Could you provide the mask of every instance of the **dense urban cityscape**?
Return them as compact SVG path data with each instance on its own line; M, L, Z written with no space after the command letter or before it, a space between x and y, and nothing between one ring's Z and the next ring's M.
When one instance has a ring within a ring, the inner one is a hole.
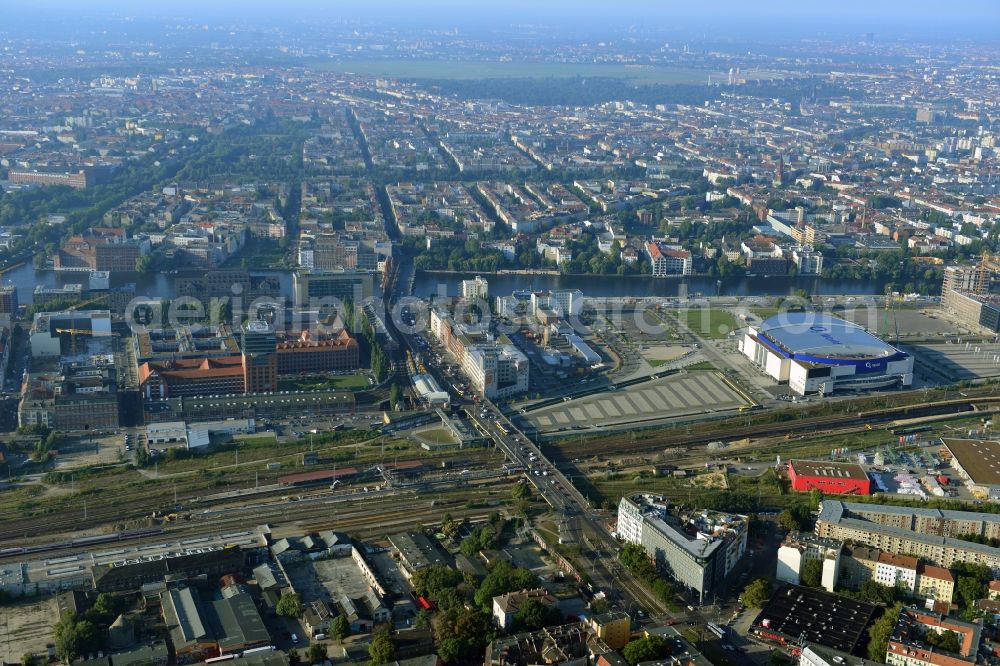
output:
M9 2L0 30L0 665L137 666L241 661L247 665L698 666L744 664L947 666L1000 662L1000 351L1000 12L981 3L846 3L844 10L708 0L703 8L627 0L617 9L591 2L393 3L331 8L320 2L137 6L138 2Z

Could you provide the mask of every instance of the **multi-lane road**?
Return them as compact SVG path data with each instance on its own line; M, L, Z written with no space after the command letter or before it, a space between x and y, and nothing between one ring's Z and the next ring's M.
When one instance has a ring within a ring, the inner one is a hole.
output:
M621 567L617 560L618 543L608 529L600 515L579 491L543 454L539 447L520 431L495 404L486 400L480 408L470 407L467 413L482 431L490 436L512 464L524 469L526 478L531 482L537 493L565 522L565 533L573 536L580 547L583 561L578 563L586 566L586 572L601 591L613 598L620 596L624 607L634 609L648 609L658 615L666 610L665 605Z

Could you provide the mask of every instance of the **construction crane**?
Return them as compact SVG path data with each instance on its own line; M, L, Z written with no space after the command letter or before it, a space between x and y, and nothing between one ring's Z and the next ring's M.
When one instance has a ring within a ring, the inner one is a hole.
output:
M898 322L895 310L896 296L889 294L886 297L884 329L886 332L886 336L888 336L889 330L889 318L891 314L893 327L895 335L893 342L893 344L899 345L899 337Z
M82 308L89 306L100 301L107 301L108 295L106 294L102 294L94 298L76 304L71 306L66 310L71 311L75 311Z
M69 334L71 338L71 353L74 357L76 354L76 344L75 340L78 333L84 335L92 336L94 332L92 330L72 328L56 328L55 331L58 334ZM114 336L119 336L120 334L110 330L107 335Z

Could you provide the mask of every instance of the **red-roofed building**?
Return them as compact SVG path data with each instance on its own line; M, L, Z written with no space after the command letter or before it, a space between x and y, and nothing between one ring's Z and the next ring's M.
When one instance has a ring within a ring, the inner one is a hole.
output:
M199 359L185 359L144 363L138 367L138 376L140 391L144 400L160 400L175 397L242 394L246 391L242 356L228 356L226 357Z
M653 277L664 277L672 275L690 275L693 271L692 255L690 251L676 248L664 247L654 241L648 241L645 246L646 252L651 264Z
M903 608L888 642L885 663L894 666L964 666L977 663L977 659L982 629L982 624L968 622L935 613L926 612L913 608ZM946 651L927 642L924 637L931 633L939 635L947 631L955 633L959 638L958 650L954 652Z
M918 565L916 588L914 594L919 599L932 599L938 603L950 604L955 592L955 575L949 570L942 567L922 563Z
M303 332L299 338L279 341L277 345L277 371L279 375L289 375L356 370L359 366L359 350L358 343L345 329L341 329L338 333L327 339L312 339L308 332Z

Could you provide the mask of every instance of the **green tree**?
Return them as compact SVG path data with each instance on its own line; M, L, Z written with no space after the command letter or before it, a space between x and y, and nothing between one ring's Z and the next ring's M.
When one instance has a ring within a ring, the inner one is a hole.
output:
M296 648L291 648L288 653L288 661L290 666L298 666L301 662L301 658L299 653Z
M986 565L967 563L955 563L952 568L957 575L956 582L956 593L963 606L971 609L977 600L986 597L988 584L992 577L992 573Z
M753 607L757 608L762 607L772 593L772 585L771 581L765 578L756 578L745 586L740 598L742 603L748 607Z
M514 616L514 627L520 631L532 631L561 622L562 617L557 608L547 606L537 599L528 599L518 608Z
M805 531L809 529L812 521L810 513L809 507L803 504L798 504L792 507L784 509L777 517L779 525L788 531Z
M939 633L932 631L926 632L923 638L924 642L946 652L960 653L962 643L960 635L955 631L945 630Z
M402 402L403 392L399 385L393 382L390 387L389 395L389 399L390 407L394 407L398 404Z
M899 604L887 610L876 622L872 624L868 631L869 638L868 651L868 655L870 659L884 663L885 661L888 641L894 629L902 608L902 604Z
M65 661L70 662L86 654L100 649L101 641L101 636L98 626L89 620L83 619L73 611L64 614L54 627L55 642L57 655Z
M323 662L327 659L327 646L322 643L317 643L315 642L310 644L308 651L308 657L310 664L319 664Z
M889 605L894 603L897 597L897 589L871 580L863 582L858 595L863 599L871 602L885 605Z
M650 661L657 659L662 656L665 646L664 640L658 636L647 636L630 642L622 649L622 657L630 664L634 665L641 662Z
M803 564L800 576L802 585L810 587L820 587L822 581L823 561L816 559L809 559Z
M987 584L973 576L963 575L958 575L956 585L956 592L963 605L968 607L972 607L976 601L985 597L987 590Z
M437 652L442 661L446 663L451 663L455 661L461 656L462 650L461 641L453 637L442 640L438 647Z
M453 590L463 582L462 574L452 568L441 565L435 565L418 570L411 579L411 585L416 593L427 598L441 606L441 595L446 590Z
M602 598L595 598L590 603L589 608L593 614L598 615L608 612L610 610L610 606L607 600Z
M345 615L341 614L334 619L331 624L331 635L334 639L342 641L351 634L351 628L349 620Z
M493 597L510 592L533 588L538 584L537 576L528 569L514 567L503 560L498 559L482 582L474 597L475 603L482 608L490 608Z
M277 615L290 618L297 618L301 615L302 607L300 594L295 593L284 593L281 597L275 607L275 611Z
M428 629L431 625L431 614L427 611L421 608L417 613L414 619L414 627L418 629Z
M478 608L454 607L447 611L436 614L431 622L438 650L445 650L442 658L452 662L456 659L477 657L481 658L483 649L493 639L495 632L492 615Z
M110 615L115 613L117 605L115 597L109 593L100 593L97 597L93 608L104 615Z
M512 499L516 501L526 501L530 499L532 495L530 486L527 482L521 481L515 485L511 492Z
M395 660L395 643L387 625L380 625L372 635L368 650L369 656L369 666L379 666Z

